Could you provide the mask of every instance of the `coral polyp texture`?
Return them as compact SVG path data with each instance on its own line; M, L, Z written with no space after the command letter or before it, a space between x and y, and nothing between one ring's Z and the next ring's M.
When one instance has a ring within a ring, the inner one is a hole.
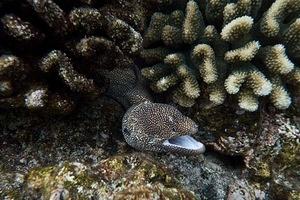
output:
M150 87L154 92L170 94L173 101L184 107L191 107L200 99L209 100L210 104L217 105L232 101L237 102L240 108L250 111L256 111L263 100L268 99L277 109L285 109L289 107L295 97L299 96L300 78L299 74L300 54L300 0L277 0L273 1L261 0L240 0L234 1L220 0L195 1L191 0L187 2L185 10L176 10L169 13L154 13L147 29L144 34L144 49L140 55L147 65L142 70L142 74L150 83Z
M67 1L63 2L54 0L28 0L24 1L6 0L0 3L0 108L9 109L19 108L58 113L70 113L80 99L90 99L102 94L105 90L107 81L102 78L101 69L105 68L110 70L116 67L123 68L130 66L133 62L130 57L137 55L142 46L142 37L135 29L126 22L120 19L104 8L109 7L104 3L97 3L93 1ZM126 10L124 14L129 15Z

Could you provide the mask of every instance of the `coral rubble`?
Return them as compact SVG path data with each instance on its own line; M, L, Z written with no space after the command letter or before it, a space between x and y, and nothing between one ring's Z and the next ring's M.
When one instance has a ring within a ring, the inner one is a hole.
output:
M127 67L133 63L130 57L138 53L142 46L142 39L140 34L130 25L107 10L102 9L107 5L103 3L97 3L90 1L62 2L53 0L37 1L29 0L18 3L13 0L0 3L0 108L23 108L31 110L40 110L57 113L70 113L80 97L91 98L104 93L107 82L99 72L102 68L111 69L118 67Z
M272 104L279 109L285 109L289 107L294 97L299 96L300 77L299 72L299 57L300 41L299 37L300 23L299 17L300 5L299 0L278 0L270 2L262 0L240 0L236 1L216 0L207 0L206 3L192 0L187 2L185 11L177 10L167 14L159 12L154 13L144 36L144 49L140 55L149 67L142 68L142 75L150 81L150 86L153 91L159 93L168 91L174 102L185 107L190 107L194 105L197 98L202 97L209 100L214 105L221 105L225 100L226 96L238 102L239 107L248 111L254 111L258 109L260 100L267 96Z

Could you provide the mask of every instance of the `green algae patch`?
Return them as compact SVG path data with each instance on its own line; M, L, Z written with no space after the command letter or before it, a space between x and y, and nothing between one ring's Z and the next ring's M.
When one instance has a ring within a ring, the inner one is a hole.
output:
M62 188L70 193L72 199L84 199L91 198L95 192L100 193L100 191L106 191L103 184L91 173L91 169L87 166L83 164L75 162L71 163L67 162L60 165L31 170L28 175L27 180L27 189L29 193L35 193L40 192L42 197L49 199L52 193L56 190Z
M106 159L95 165L91 165L75 162L65 162L57 165L41 168L33 169L27 174L25 183L26 189L26 194L39 198L48 199L55 194L63 196L63 199L89 199L93 198L98 199L176 199L180 200L187 199L195 199L194 194L181 186L174 174L169 171L166 167L159 164L148 155L140 153L119 155Z
M46 185L48 186L46 187L45 188L45 193L50 193L52 188L56 186L53 185L56 184L53 179L55 179L56 175L55 174L56 170L55 167L47 167L43 168L34 170L29 173L28 178L29 187L34 188L40 188L45 186Z
M166 188L162 185L160 184L156 184L150 187L144 186L138 186L130 187L125 190L118 193L116 195L114 199L117 200L127 199L131 200L136 199L142 200L157 199L169 199L176 200L195 199L195 198L191 193L187 193L183 190L178 189L174 188Z
M168 169L155 161L150 157L146 154L131 154L116 156L112 158L105 160L99 165L99 169L100 173L105 180L109 181L109 185L118 185L115 189L117 192L114 199L154 199L157 197L162 197L168 199L195 199L194 195L190 192L181 187L176 178L174 174L170 173Z
M166 185L171 185L175 186L176 182L174 178L172 178L173 175L168 172L166 167L162 166L156 162L151 159L145 154L137 155L139 154L134 154L134 156L129 155L121 156L117 156L111 159L104 160L101 165L101 169L100 169L103 173L105 179L110 180L115 180L121 175L127 174L134 180L141 182L147 181L151 183L160 182Z
M22 184L24 180L24 176L18 173L13 173L4 169L0 165L0 199L2 199L17 200L22 199Z
M288 197L289 199L290 200L295 200L300 199L300 192L299 191L297 192L298 191L294 191L290 193Z

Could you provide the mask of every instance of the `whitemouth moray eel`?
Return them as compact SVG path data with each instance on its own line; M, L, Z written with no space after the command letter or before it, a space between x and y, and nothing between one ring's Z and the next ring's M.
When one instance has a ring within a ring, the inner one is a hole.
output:
M183 115L176 107L166 104L158 103L154 103L151 97L143 85L142 81L139 77L138 72L135 68L125 68L119 69L118 68L106 73L106 77L110 79L110 86L107 93L122 104L127 110L122 121L122 132L127 143L134 148L143 151L168 152L186 154L199 154L205 152L205 146L200 142L194 139L191 135L197 133L198 127L196 123L191 119Z

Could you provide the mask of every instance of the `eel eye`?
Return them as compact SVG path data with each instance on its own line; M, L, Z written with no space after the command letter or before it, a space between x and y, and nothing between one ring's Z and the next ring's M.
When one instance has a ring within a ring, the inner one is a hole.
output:
M176 128L174 127L172 127L172 131L175 132L176 132Z
M123 128L123 132L122 130L123 134L127 134L125 135L130 136L130 132L127 128Z

